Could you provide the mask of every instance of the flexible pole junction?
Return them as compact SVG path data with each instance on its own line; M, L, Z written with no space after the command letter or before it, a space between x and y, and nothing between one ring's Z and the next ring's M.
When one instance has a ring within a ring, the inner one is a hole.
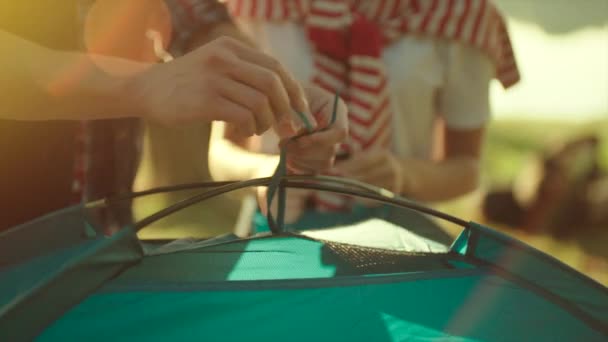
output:
M287 146L303 136L313 134L312 127L304 115L298 113L307 128L307 132L300 134L288 139L286 143L281 146L280 153L280 161L272 176L268 186L267 197L267 218L270 230L275 234L279 234L284 231L284 221L286 202L284 178L287 174ZM328 126L321 129L320 132L328 129L335 123L337 115L337 110L339 98L339 94L336 92L334 99L331 118ZM277 217L276 222L273 216L271 208L272 202L276 194L278 194L277 202Z

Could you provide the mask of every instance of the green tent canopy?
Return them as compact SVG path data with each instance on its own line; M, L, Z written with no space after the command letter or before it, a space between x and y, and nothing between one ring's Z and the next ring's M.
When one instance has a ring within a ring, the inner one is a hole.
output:
M450 217L397 197L385 196L379 191L355 189L331 181L313 182L285 176L281 187L303 187L345 193L384 202L392 214L342 223L330 229L289 231L279 230L246 238L229 235L202 240L140 241L137 236L138 229L162 217L201 200L241 187L268 184L269 179L235 183L216 183L193 198L107 236L91 217L91 209L110 206L121 198L65 209L0 234L0 341L375 341L606 341L608 337L608 289L556 260L520 242L480 225ZM451 245L444 245L415 232L422 221L420 212L444 218L462 226L462 232ZM156 191L134 194L142 197Z

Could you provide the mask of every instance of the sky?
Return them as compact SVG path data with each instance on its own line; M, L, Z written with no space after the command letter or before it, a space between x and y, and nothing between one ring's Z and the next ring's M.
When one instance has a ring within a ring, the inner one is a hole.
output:
M593 118L608 117L608 23L585 27L558 34L548 32L537 24L510 17L508 23L510 32L523 80L516 86L505 92L498 82L494 81L491 88L491 98L493 110L496 117L555 118L571 120L585 120Z

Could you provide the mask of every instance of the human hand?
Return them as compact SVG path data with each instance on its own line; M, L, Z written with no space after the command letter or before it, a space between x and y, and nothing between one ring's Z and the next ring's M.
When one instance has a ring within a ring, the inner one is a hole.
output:
M340 99L338 99L335 122L329 127L336 96L318 87L305 87L304 89L311 109L318 124L318 128L328 128L324 130L320 129L311 134L300 137L294 141L287 143L285 139L280 144L286 144L287 152L287 165L290 171L297 173L315 173L327 171L333 166L340 143L344 142L348 135L348 112L345 103ZM287 138L294 134L294 132L279 132L281 137Z
M285 215L284 219L287 224L295 222L300 218L304 211L309 197L312 193L312 190L304 189L296 189L288 188L286 192ZM266 216L268 211L267 199L268 187L264 186L260 186L255 189L257 202L261 212ZM254 176L256 178L271 177L278 163L268 163L260 166ZM276 219L278 208L278 201L276 196L271 205L272 214Z
M404 177L404 171L398 159L393 153L388 150L382 149L374 149L355 153L347 160L336 163L335 169L337 173L344 176L389 190L395 193L400 193L403 191Z
M292 113L294 109L304 114L316 127L316 122L310 111L305 94L301 87L277 60L232 38L221 37L171 62L152 66L131 79L129 86L133 98L139 105L141 116L168 125L200 121L210 122L214 120L226 121L234 125L241 135L248 136L262 133L274 125L290 125L293 121Z

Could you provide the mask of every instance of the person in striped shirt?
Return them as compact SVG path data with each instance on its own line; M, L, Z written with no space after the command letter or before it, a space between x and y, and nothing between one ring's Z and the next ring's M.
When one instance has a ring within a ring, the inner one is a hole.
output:
M351 137L342 147L343 161L338 162L332 173L370 183L417 200L431 202L449 200L476 190L480 177L480 162L485 128L491 115L489 100L489 82L496 77L506 89L518 82L519 75L504 18L490 0L307 0L282 1L260 0L229 0L225 3L238 24L256 44L285 64L298 80L311 82L331 91L341 91L348 105ZM313 198L315 210L332 212L346 210L356 204L349 199L329 194L311 194L299 196L301 204ZM273 134L263 136L263 152L276 152ZM295 195L290 201L298 202Z
M503 19L491 2L484 0L379 0L365 1L343 0L300 0L291 2L231 0L227 4L232 14L258 45L284 63L298 79L311 81L331 90L337 89L347 96L351 119L351 158L336 169L345 174L421 200L445 200L468 192L476 188L479 172L478 162L484 128L490 116L488 96L489 81L495 76L508 88L518 80L517 69ZM432 160L436 119L443 121L443 158Z
M262 0L229 0L224 2L241 30L236 32L230 23L212 32L217 35L231 35L252 43L274 56L290 70L299 81L315 84L331 92L339 91L348 104L350 139L341 146L341 160L330 172L373 184L421 201L440 201L452 199L472 191L477 187L480 175L480 161L485 127L490 117L489 82L496 77L506 89L518 82L519 74L504 19L496 7L488 0L305 0L282 1ZM296 220L312 198L315 211L330 212L347 210L358 204L349 199L329 194L299 192L291 196L289 203L297 205L290 219ZM208 0L175 0L175 6L189 17L186 22L195 23L203 17ZM269 133L262 138L260 152L276 152L278 139ZM188 36L195 37L200 34L195 25L189 27ZM256 170L253 174L262 175L264 171Z

